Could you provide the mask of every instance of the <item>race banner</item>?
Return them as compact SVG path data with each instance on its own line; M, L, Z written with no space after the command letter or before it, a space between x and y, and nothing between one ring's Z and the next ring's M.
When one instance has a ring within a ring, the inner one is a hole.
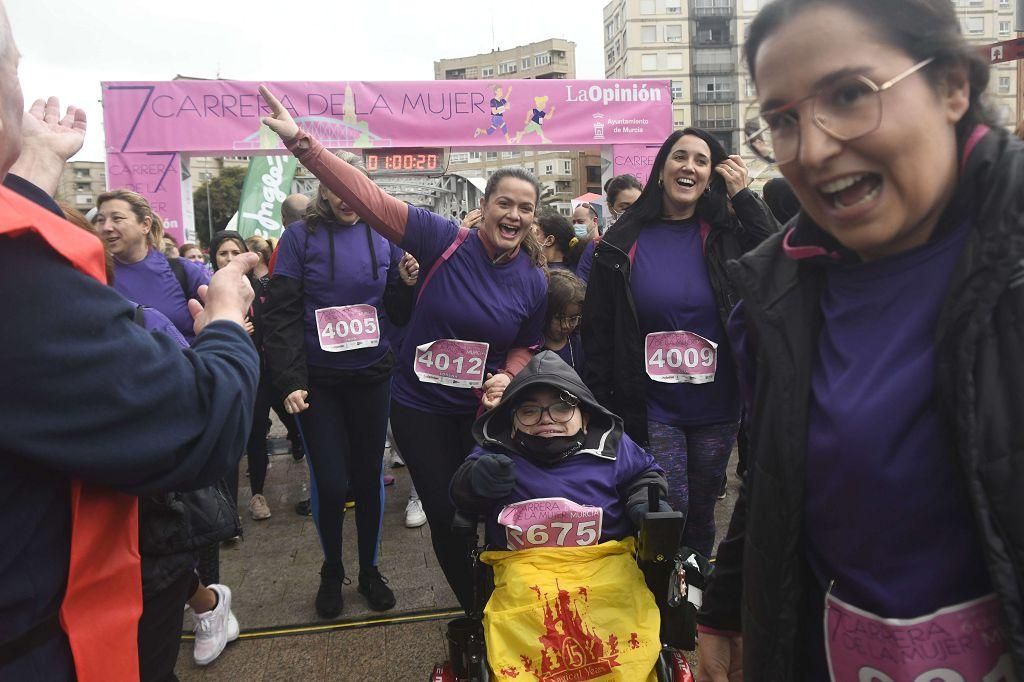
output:
M554 145L558 148L626 143L659 144L672 132L672 102L668 80L627 79L609 80L480 80L401 82L271 82L266 84L300 125L329 148L418 147L440 146L457 148ZM107 152L180 152L192 154L250 155L269 148L260 131L260 118L270 113L258 92L259 82L223 80L182 80L159 82L104 82L102 86ZM283 148L278 140L270 140L271 148Z

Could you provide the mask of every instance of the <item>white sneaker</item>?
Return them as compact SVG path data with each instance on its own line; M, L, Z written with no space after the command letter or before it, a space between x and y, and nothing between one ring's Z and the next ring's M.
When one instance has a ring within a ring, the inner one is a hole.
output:
M228 586L217 584L206 586L218 594L218 603L215 608L207 612L195 614L195 642L193 654L194 660L197 665L204 666L214 661L223 651L227 643L237 638L239 634L239 629L237 621L231 611L231 592Z
M408 502L405 515L405 526L408 528L416 528L424 525L427 521L427 517L423 509L421 501L418 497L414 498L411 497Z
M264 520L270 518L272 514L264 495L260 494L253 495L248 506L249 512L253 520Z

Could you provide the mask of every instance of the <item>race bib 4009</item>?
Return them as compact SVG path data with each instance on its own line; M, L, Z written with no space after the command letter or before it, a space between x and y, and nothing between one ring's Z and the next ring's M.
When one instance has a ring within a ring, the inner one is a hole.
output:
M433 383L460 388L480 388L484 382L486 360L489 348L488 343L446 339L436 341L416 347L414 371L421 382Z
M700 384L714 382L717 369L717 344L694 333L685 331L669 331L648 334L645 339L645 362L647 374L652 380L663 383L685 383Z
M598 545L602 530L603 508L580 505L564 498L539 498L515 503L505 506L498 515L498 523L506 528L507 547L510 551L535 547L575 547Z
M1012 682L1016 679L1000 621L999 604L994 595L948 607L926 616L912 619L887 619L850 605L829 594L826 598L826 651L832 680L863 682Z
M380 331L376 307L360 304L325 308L315 310L315 318L321 349L330 352L341 352L359 348L377 347L380 339Z

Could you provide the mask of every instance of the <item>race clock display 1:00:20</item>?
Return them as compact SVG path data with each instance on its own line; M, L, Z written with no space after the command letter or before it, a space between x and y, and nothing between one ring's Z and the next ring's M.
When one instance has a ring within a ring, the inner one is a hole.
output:
M377 150L364 150L364 163L370 174L422 174L426 175L441 174L445 171L447 165L446 148L394 148Z

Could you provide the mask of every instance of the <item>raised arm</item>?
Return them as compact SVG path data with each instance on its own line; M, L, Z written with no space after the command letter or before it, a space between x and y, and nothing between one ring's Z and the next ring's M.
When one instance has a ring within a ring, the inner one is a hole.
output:
M354 208L357 214L373 228L393 243L400 244L404 236L409 210L405 203L389 195L359 170L332 154L317 140L299 128L289 113L266 87L260 85L260 93L274 114L263 118L262 122L281 137L287 147L320 182Z

